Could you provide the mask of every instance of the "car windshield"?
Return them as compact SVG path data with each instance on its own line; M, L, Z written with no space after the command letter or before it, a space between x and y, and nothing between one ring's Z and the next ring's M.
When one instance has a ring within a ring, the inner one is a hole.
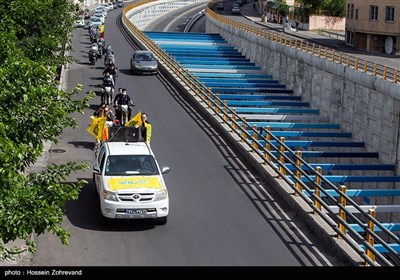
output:
M158 175L159 173L153 156L149 155L116 155L112 156L108 156L105 167L105 175L110 176L119 176L123 175L127 176L138 175Z
M153 56L150 54L137 54L136 57L136 61L153 61L155 60Z

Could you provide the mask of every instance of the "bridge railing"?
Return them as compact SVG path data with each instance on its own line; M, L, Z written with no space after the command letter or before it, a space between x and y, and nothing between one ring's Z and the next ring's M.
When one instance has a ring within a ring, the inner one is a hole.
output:
M285 34L257 27L225 17L215 12L209 8L211 4L209 6L206 10L206 13L215 19L223 23L233 27L253 34L262 38L292 47L300 51L306 52L319 57L323 57L328 60L363 72L395 83L400 83L400 72L398 67L394 68L384 65L376 63L345 53L336 51L336 50L312 43L312 44L304 40L296 39Z
M125 16L126 12L144 3L153 2L147 0L137 2L124 8L123 21L125 25L142 45L153 52L157 58L175 77L181 83L211 111L214 116L219 118L234 133L239 136L241 142L245 143L282 179L287 183L296 195L302 198L313 211L314 215L319 215L336 234L338 238L342 238L364 261L365 265L376 266L383 265L388 266L399 265L399 253L393 248L392 244L400 244L400 239L379 221L375 217L374 209L365 210L346 193L346 187L334 184L324 177L319 167L315 168L308 164L301 156L301 151L293 151L286 145L283 137L278 138L271 132L269 127L260 128L249 125L245 118L236 113L235 109L227 106L226 101L221 100L218 95L202 83L172 57L150 39ZM290 39L271 33L269 38L290 44ZM365 236L360 234L360 230L355 230L355 225L363 229ZM384 250L375 249L375 244L379 244ZM230 21L233 26L239 26L236 22ZM348 210L349 205L357 211ZM260 145L260 140L264 141L265 145ZM307 183L303 182L302 177L307 179ZM340 211L335 211L332 207L336 207ZM373 230L376 226L380 230ZM332 190L336 194L332 196ZM302 47L305 51L307 46ZM287 164L293 167L289 168Z

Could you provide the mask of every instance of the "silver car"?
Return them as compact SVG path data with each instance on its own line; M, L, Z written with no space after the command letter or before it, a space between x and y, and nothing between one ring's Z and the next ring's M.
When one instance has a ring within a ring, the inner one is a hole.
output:
M139 73L146 74L144 73L153 74L157 74L158 72L158 63L152 52L145 50L137 50L139 51L135 51L131 59L130 64L130 68L133 73Z

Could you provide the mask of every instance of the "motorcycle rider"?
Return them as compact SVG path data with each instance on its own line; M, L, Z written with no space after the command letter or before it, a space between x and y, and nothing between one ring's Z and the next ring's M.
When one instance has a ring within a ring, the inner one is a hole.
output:
M97 41L99 48L100 53L103 54L105 53L105 42L104 38L99 38Z
M112 75L109 74L111 73L106 73L103 79L103 82L102 87L103 93L102 100L107 102L108 104L108 100L104 100L105 98L106 92L105 94L106 88L106 87L110 87L111 88L110 95L110 103L112 103L114 90L115 86L115 83Z
M128 108L127 120L126 121L130 120L131 116L131 109L128 105L135 106L134 102L133 101L127 94L127 91L124 87L121 91L121 93L117 94L114 100L114 106L116 109L116 115L117 119L121 120L121 125L125 125L125 121L124 123L122 116L124 112L123 111L122 105L126 105Z
M89 52L89 58L91 62L91 57L96 61L99 56L99 52L98 45L95 41L90 47Z
M105 68L103 72L103 76L106 76L107 72L108 73L112 76L114 80L114 84L116 83L117 71L117 69L114 63L111 63L110 65Z

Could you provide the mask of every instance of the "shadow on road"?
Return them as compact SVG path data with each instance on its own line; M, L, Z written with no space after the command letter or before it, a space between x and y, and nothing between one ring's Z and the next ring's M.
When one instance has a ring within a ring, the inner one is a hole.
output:
M78 200L66 203L66 215L69 221L75 226L80 228L98 231L141 231L153 229L155 226L152 221L148 220L112 220L105 226L100 225L100 209L99 200L92 183L92 179L86 178L79 178L78 180L86 179L89 183L81 190Z
M74 145L75 148L84 148L92 150L94 149L94 142L80 141L74 141L70 142L67 143Z

